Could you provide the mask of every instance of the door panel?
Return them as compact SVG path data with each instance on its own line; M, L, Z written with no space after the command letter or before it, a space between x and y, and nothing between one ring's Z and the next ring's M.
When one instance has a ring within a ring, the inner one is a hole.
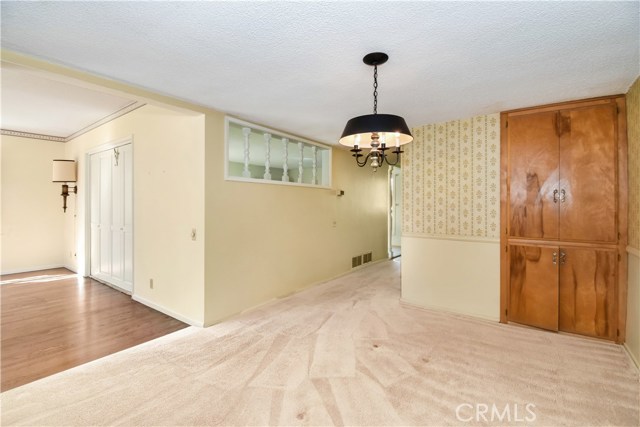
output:
M130 144L122 147L121 152L124 169L124 219L123 223L124 229L124 281L128 290L132 290L133 276L133 166L132 145Z
M554 257L557 263L557 248L519 245L510 245L509 249L510 259L510 281L508 319L510 321L556 331L558 330L558 277L557 264L554 264Z
M515 237L544 238L558 238L558 212L557 205L554 201L554 192L557 188L558 174L558 159L559 141L556 132L556 112L551 112L512 116L508 118L509 158L509 208L510 236Z
M561 248L560 269L560 298L559 329L564 331L605 338L614 339L616 334L615 291L617 259L616 250L582 248Z
M124 163L121 152L123 148L117 148L118 156L112 156L112 182L111 205L112 219L111 223L112 241L112 276L119 281L124 280Z
M616 223L616 179L617 149L615 139L615 127L616 123L615 108L610 105L600 105L587 108L573 110L560 113L564 124L560 143L560 191L564 191L564 202L560 202L560 239L605 242L617 242Z
M131 144L118 147L118 155L116 160L116 152L111 149L91 155L90 160L90 172L91 186L90 190L91 228L91 275L96 278L128 291L132 291L133 273L133 230L132 187L133 181L132 170L133 166Z
M100 228L99 264L99 273L107 275L111 275L112 270L111 231L112 212L111 207L112 204L111 199L112 186L111 167L111 156L100 155L100 160L99 183L100 187L99 196Z
M91 233L90 237L91 241L90 254L90 274L94 276L100 273L99 264L99 259L100 253L99 249L100 245L100 172L100 160L98 156L94 155L90 157L90 197L90 225Z

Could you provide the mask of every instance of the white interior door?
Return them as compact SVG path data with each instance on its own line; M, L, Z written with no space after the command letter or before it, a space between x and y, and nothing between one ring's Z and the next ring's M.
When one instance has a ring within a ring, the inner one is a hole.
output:
M90 175L91 259L91 276L97 279L111 284L132 293L133 273L133 237L132 184L132 147L130 143L116 148L96 153L90 156Z

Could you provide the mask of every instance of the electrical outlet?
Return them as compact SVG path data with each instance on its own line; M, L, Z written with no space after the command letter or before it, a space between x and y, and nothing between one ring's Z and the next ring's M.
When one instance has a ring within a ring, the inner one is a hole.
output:
M154 289L154 283L153 279L150 279L149 282L150 289Z

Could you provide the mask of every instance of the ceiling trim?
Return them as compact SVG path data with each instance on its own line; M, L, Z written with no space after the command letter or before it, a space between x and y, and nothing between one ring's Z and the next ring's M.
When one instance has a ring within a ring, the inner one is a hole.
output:
M11 136L28 138L33 139L46 140L58 142L67 142L67 138L49 135L38 134L34 133L4 129L0 129L0 133L3 135Z
M147 104L139 101L134 101L121 109L105 117L66 137L62 137L58 136L39 134L21 131L4 129L0 129L0 133L4 135L51 141L58 142L63 142L65 143L90 131L94 129L118 118L143 106Z
M75 138L115 119L146 105L144 102L134 101L129 104L121 109L101 119L78 131L70 135L65 138L65 143Z

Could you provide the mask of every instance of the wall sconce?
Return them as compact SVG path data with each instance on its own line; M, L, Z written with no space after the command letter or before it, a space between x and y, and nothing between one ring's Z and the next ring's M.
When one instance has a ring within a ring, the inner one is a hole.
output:
M69 187L68 182L76 183L76 162L73 160L53 160L52 178L52 182L63 182L62 188L63 206L63 211L66 212L67 205L66 200L69 195ZM72 186L73 193L77 194L77 186Z

